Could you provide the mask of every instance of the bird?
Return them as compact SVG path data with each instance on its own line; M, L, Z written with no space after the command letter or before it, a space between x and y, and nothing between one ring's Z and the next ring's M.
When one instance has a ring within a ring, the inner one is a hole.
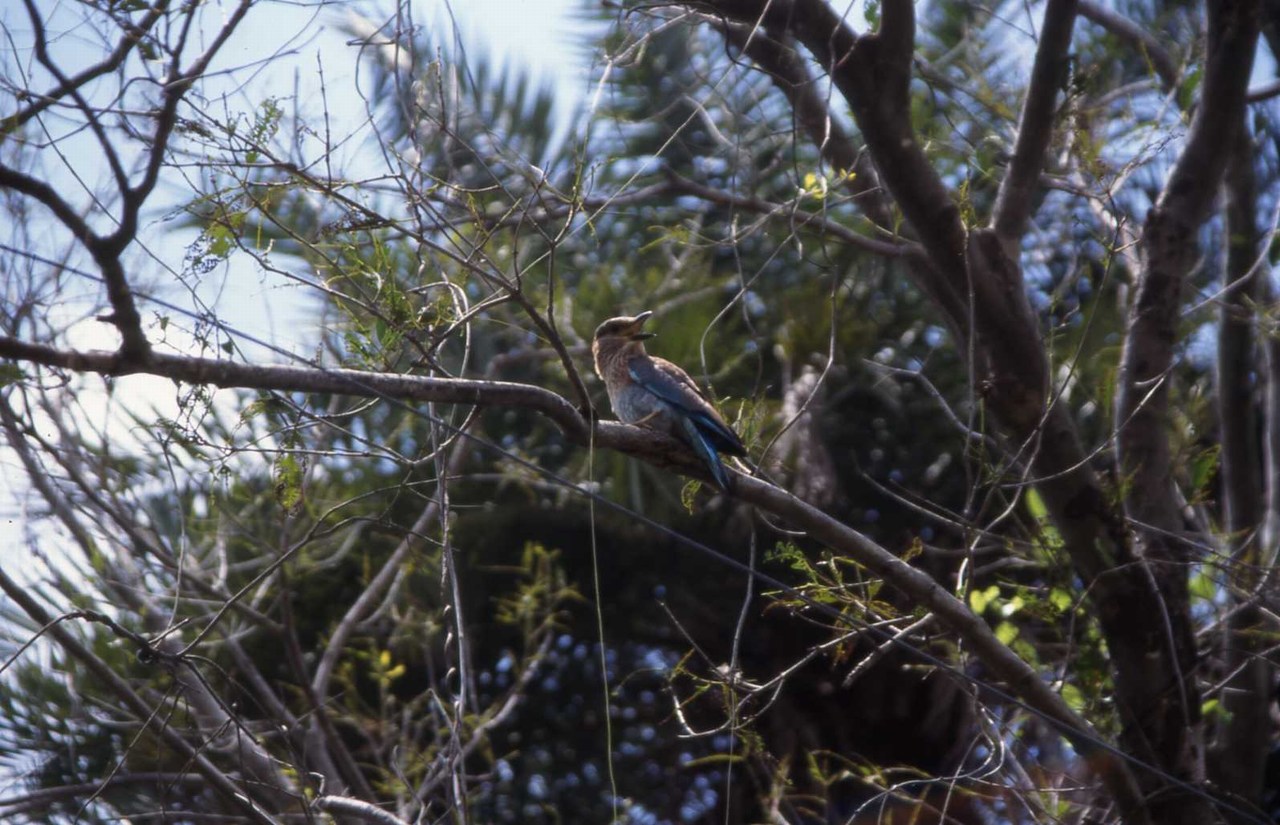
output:
M645 310L637 315L610 318L599 325L595 332L592 348L596 372L604 382L613 411L623 422L670 434L689 446L706 466L719 488L728 492L729 476L719 455L747 456L746 447L687 373L670 361L647 354L643 342L656 334L642 329L653 313Z

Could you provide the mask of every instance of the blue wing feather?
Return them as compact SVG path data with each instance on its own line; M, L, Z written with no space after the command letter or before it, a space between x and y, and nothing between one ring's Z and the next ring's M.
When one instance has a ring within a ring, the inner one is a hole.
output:
M628 363L628 372L633 381L651 393L676 408L696 424L700 435L708 440L714 449L727 454L743 456L747 454L746 449L737 435L721 418L712 405L707 401L691 378L681 368L662 359L637 356Z

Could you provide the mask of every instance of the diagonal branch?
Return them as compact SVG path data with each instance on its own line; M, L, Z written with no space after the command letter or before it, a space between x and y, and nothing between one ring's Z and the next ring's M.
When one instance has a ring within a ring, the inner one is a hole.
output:
M788 36L725 21L720 26L728 40L737 46L765 72L790 103L796 122L826 159L837 170L851 170L855 175L844 183L856 202L871 221L886 232L897 232L892 203L880 182L880 177L869 155L861 150L832 113L827 97L822 94L805 61ZM909 271L918 287L938 305L957 340L963 342L968 336L964 294L922 255L908 258Z
M76 239L90 248L99 239L86 222L58 192L46 182L4 164L0 162L0 186L30 197L50 210L60 223L68 229Z
M919 144L911 127L909 93L914 42L914 8L911 0L888 0L883 4L880 32L859 37L824 0L718 0L707 5L730 20L749 25L761 24L771 33L790 32L826 70L851 108L884 184L920 239L932 262L960 295L967 294L964 271L965 230L956 204Z
M1076 14L1076 0L1050 0L1046 6L1040 38L1020 119L1012 159L999 187L991 226L1006 244L1010 244L1020 237L1030 216L1035 195L1039 190L1039 176L1044 164L1044 156L1051 136L1057 95L1066 73L1073 26Z
M810 228L823 235L838 239L848 245L873 254L894 258L919 256L921 251L917 245L909 243L894 243L867 236L833 220L816 213L798 208L794 203L775 203L751 196L739 195L720 189L704 185L670 171L668 177L675 191L694 196L708 202L721 204L771 217L786 218L794 228Z
M1167 91L1173 89L1178 82L1180 73L1174 60L1169 52L1151 32L1113 9L1090 0L1079 0L1079 14L1139 50L1150 62L1151 66L1160 79L1162 87Z
M24 0L32 26L34 37L34 50L38 61L59 83L59 87L66 90L66 94L71 96L89 128L96 137L118 186L122 193L127 189L128 179L115 148L108 138L98 116L81 93L78 85L72 83L54 60L50 57L44 23L32 0Z

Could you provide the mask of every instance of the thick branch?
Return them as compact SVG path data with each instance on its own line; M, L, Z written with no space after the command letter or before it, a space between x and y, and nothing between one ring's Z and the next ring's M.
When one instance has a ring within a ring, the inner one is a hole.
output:
M1244 100L1258 32L1257 0L1208 4L1209 32L1203 93L1184 147L1144 227L1142 246L1145 265L1129 321L1122 362L1116 421L1123 424L1117 435L1122 472L1136 494L1128 499L1129 514L1141 524L1166 532L1180 529L1180 508L1171 483L1172 470L1166 426L1168 372L1172 364L1182 285L1197 255L1196 232L1208 214L1231 154L1222 149L1233 145L1243 121Z
M1244 117L1244 99L1258 31L1257 1L1207 3L1209 26L1203 92L1185 145L1145 225L1141 242L1144 268L1129 316L1117 394L1117 456L1126 494L1122 503L1134 531L1136 550L1160 596L1159 610L1147 618L1164 632L1156 640L1162 655L1134 650L1116 654L1119 667L1127 667L1143 684L1125 710L1139 721L1142 730L1130 732L1128 743L1132 752L1183 775L1190 775L1189 740L1201 716L1195 673L1197 651L1190 624L1186 563L1191 556L1179 536L1182 530L1181 502L1175 486L1168 409L1169 384L1180 314L1182 287L1198 254L1196 236L1222 180L1226 163ZM1212 821L1204 802L1174 793L1159 793L1152 803L1153 814L1164 823L1194 823Z
M52 806L73 800L93 798L102 794L106 789L133 785L153 786L159 789L170 789L181 786L191 790L197 790L207 785L207 779L196 773L130 772L122 770L94 782L61 785L30 790L10 796L0 798L0 816L13 817L48 811Z
M54 188L44 181L0 163L0 187L7 188L36 200L50 210L60 223L70 231L75 239L91 249L93 244L99 240L84 220L58 193Z
M1226 288L1219 317L1217 395L1221 449L1222 496L1233 564L1229 592L1234 609L1226 624L1226 670L1233 675L1224 687L1221 702L1226 713L1219 725L1215 757L1209 761L1214 779L1232 796L1256 805L1261 803L1265 761L1270 739L1268 696L1272 669L1265 656L1266 641L1260 611L1251 602L1263 565L1260 551L1263 511L1263 459L1259 443L1259 420L1253 375L1262 375L1255 344L1253 307L1257 301L1260 264L1258 257L1257 194L1253 147L1243 123L1232 150L1225 181Z
M930 611L962 639L969 650L1016 695L1041 714L1095 767L1106 783L1123 811L1140 821L1141 800L1135 781L1126 763L1113 752L1100 746L1103 741L1088 722L1075 713L1035 670L995 637L987 624L925 572L914 567L861 534L787 492L760 479L736 475L732 491L742 499L784 519L807 534L864 565L867 569L907 595L914 603Z
M145 373L193 384L250 389L343 394L355 396L446 403L522 407L542 412L570 435L585 438L587 426L574 407L560 396L536 386L495 381L446 379L346 369L242 364L229 361L153 353L144 360L130 361L110 352L61 350L49 346L27 343L8 336L0 336L0 357L109 376Z
M1004 242L1012 245L1023 233L1031 212L1034 197L1039 190L1039 176L1044 164L1044 156L1051 136L1056 101L1068 64L1068 54L1076 11L1076 0L1051 0L1046 6L1043 26L1019 123L1017 137L1011 162L999 188L991 225Z
M881 32L859 37L824 0L718 0L709 6L732 20L751 25L761 22L771 33L788 32L801 42L827 71L850 106L869 147L882 181L902 210L940 274L951 279L953 288L961 295L968 293L964 280L964 229L955 203L915 137L910 122L909 86L914 45L914 9L911 0L891 0L883 4Z
M884 189L869 155L858 147L830 111L829 96L822 94L805 61L786 32L774 33L735 23L727 23L720 26L727 38L769 75L774 84L790 103L796 122L835 170L854 171L844 185L868 218L885 232L898 232L892 203ZM923 256L913 256L907 260L908 270L917 286L941 308L944 319L961 345L968 339L966 303L962 292Z

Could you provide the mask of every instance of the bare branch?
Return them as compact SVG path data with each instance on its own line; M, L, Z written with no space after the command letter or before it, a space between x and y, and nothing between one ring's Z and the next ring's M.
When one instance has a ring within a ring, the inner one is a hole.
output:
M32 0L24 0L33 29L35 53L39 61L59 82L59 87L72 97L89 127L96 137L118 186L119 190L123 193L127 190L128 184L127 176L114 146L110 141L98 117L80 92L79 87L71 82L49 55L44 24Z
M801 209L792 204L778 204L754 197L735 194L701 184L678 175L670 174L669 178L677 191L692 195L709 202L722 204L768 216L788 220L788 225L798 228L810 228L815 232L838 239L849 245L871 253L888 257L919 256L923 253L918 245L907 243L899 244L880 240L859 233L843 225L816 213Z
M1249 91L1246 98L1249 103L1254 103L1263 102L1280 95L1280 80L1273 80Z
M1166 91L1170 90L1176 86L1180 73L1176 64L1169 52L1151 32L1111 8L1099 4L1090 0L1079 0L1079 14L1105 29L1112 34L1129 43L1147 57Z
M1031 211L1052 130L1057 96L1065 77L1076 9L1076 0L1051 0L1046 5L1040 38L1020 119L1012 158L998 191L991 226L1006 244L1012 244L1023 232Z
M69 94L84 87L89 82L114 71L122 65L138 44L168 9L168 2L159 2L151 8L138 24L124 23L125 33L112 51L102 60L69 77L58 76L59 83L45 94L32 95L35 99L32 104L0 120L0 134L10 134Z
M0 187L4 187L32 198L48 208L61 223L72 233L73 237L92 251L95 244L100 240L83 219L48 183L0 163Z
M29 815L38 811L45 811L51 806L66 800L73 800L101 793L105 788L134 785L153 785L160 788L171 788L177 786L192 788L203 788L207 783L205 777L195 773L124 772L117 772L97 782L62 785L36 789L17 795L0 798L0 815L8 816Z
M325 795L316 798L312 804L316 810L327 813L344 815L377 825L410 825L406 821L368 802L353 798Z

